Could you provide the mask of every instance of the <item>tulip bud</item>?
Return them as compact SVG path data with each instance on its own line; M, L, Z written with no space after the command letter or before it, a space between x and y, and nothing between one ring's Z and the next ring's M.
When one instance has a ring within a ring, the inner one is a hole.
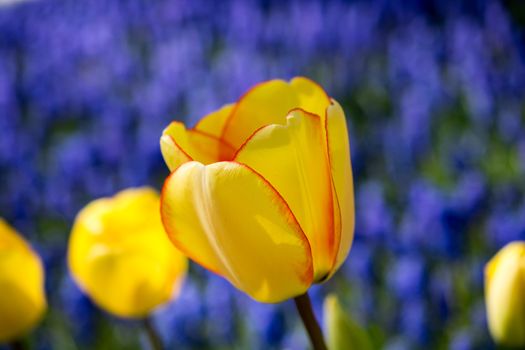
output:
M368 350L373 349L373 347L369 337L365 330L361 328L358 324L351 319L341 306L338 299L335 295L328 295L324 302L324 321L327 332L328 348L332 350L358 349L363 350Z
M485 268L485 297L489 330L496 343L507 346L525 346L525 242L512 242L499 251L489 262Z
M0 343L13 341L27 333L35 326L42 316L47 306L44 289L44 272L40 259L27 242L0 217Z
M110 198L104 198L96 200L87 205L77 216L70 238L68 254L69 267L73 278L80 287L98 306L115 315L127 318L139 318L147 316L154 308L172 299L179 290L187 269L187 259L171 244L162 226L159 210L160 202L158 194L154 190L147 188L125 190Z

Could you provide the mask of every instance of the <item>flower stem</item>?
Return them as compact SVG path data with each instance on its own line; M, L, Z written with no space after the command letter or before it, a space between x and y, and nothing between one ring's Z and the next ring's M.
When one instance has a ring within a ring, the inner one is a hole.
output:
M326 346L321 329L314 315L310 299L308 293L299 296L294 299L296 307L300 315L309 337L314 350L327 350Z
M147 335L152 350L164 350L164 347L162 341L151 320L149 317L147 317L143 319L142 324L145 331Z
M13 341L9 344L9 348L12 350L26 350L27 348L24 342L23 341L18 339Z

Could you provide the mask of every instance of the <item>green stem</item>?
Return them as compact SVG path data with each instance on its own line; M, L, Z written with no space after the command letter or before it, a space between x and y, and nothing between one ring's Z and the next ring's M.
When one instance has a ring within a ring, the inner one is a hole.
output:
M144 329L146 333L151 346L151 350L164 350L164 347L162 341L151 320L149 317L147 317L143 319L142 324Z
M307 331L309 338L314 350L327 350L326 346L321 329L314 315L310 299L307 293L299 296L294 299L296 307L300 315L304 325Z

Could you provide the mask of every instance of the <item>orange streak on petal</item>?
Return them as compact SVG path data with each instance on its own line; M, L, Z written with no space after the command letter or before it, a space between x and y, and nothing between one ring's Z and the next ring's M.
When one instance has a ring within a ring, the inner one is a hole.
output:
M335 264L340 243L340 229L338 233L335 226L335 220L334 195L337 201L337 195L334 191L330 157L329 158L328 137L327 122L327 118L325 118L325 129L326 137L327 155L326 153L328 164L331 168L327 169L329 176L331 185L329 189L329 196L331 200L329 205L327 208L327 213L329 220L329 225L327 229L328 237L328 247L330 251L333 256L333 266ZM300 111L306 116L316 119L320 119L320 116L314 113L309 112L301 108L293 108L289 113L296 111ZM339 216L341 215L339 210Z
M233 157L232 158L233 161L235 161L238 155L245 147L249 142L251 140L252 140L255 135L261 130L269 126L267 124L256 129L239 147L235 152Z
M332 265L335 265L337 254L339 247L339 242L340 232L336 231L335 216L334 200L338 200L333 196L336 196L333 186L332 172L331 169L327 150L325 155L327 159L328 166L326 170L331 185L327 188L330 200L328 205L326 208L326 213L328 220L328 226L326 227L327 239L327 248L329 251L329 255L333 258ZM249 143L258 133L271 125L264 125L255 130L243 143L237 150L232 160L237 161L237 157ZM286 115L297 111L300 112L307 117L316 120L321 120L321 117L314 113L306 111L302 108L292 108ZM262 174L258 173L258 175L268 183L274 191L278 192ZM288 204L284 199L282 195L278 194L286 203L289 211L293 214ZM238 162L242 165L249 168L248 165ZM253 168L252 170L257 173ZM340 216L339 210L338 212Z
M171 140L172 142L178 150L180 150L188 159L188 161L193 161L194 159L179 145L171 135L167 135Z
M220 147L218 154L219 156L217 160L218 161L225 160L229 160L233 158L232 155L235 154L235 147L230 144L229 142L222 138L216 136L212 134L193 128L194 129L190 129L187 131L192 132L213 139L217 141Z
M270 81L264 81L259 83L258 83L253 86L244 93L241 96L236 102L235 105L230 113L227 118L225 124L224 122L223 128L221 134L221 139L224 139L224 137L226 133L228 128L229 128L234 115L235 115L238 110L240 106L240 102L244 99L255 90L264 85L268 83Z
M333 231L332 244L333 254L332 271L335 266L339 249L341 242L341 233L342 227L341 220L341 212L339 206L336 214L335 210L334 205L332 200L332 220L331 220L333 227L332 226ZM326 147L327 151L328 163L330 167L330 179L332 185L330 191L334 199L338 202L339 200L336 192L331 167L332 169L332 164L330 154L329 140L328 129L328 108L333 104L330 99L330 104L325 110L324 126L326 138ZM335 220L335 215L339 215L339 228L336 233Z
M288 204L284 198L266 178L247 165L237 162L233 162L245 168L250 171L261 179L276 196L280 200L283 205L280 209L284 209L282 214L291 222L298 232L302 233L301 234L300 238L303 243L304 247L308 250L309 254L309 265L304 273L300 276L302 281L306 284L312 283L313 277L313 265L311 247L306 235Z
M239 147L235 152L233 158L231 159L235 161L238 155L253 138L260 131L269 126L270 125L263 125L255 130ZM304 113L306 115L310 117L316 118L320 118L320 117L313 113L308 112L301 108L292 108L287 114L288 116L291 112L296 111L300 111Z
M232 150L232 153L235 149L234 146L233 146L228 142L227 141L212 134L198 129L193 128L188 130L190 130L190 131L216 140L221 144L226 147L227 147Z
M331 153L330 149L328 123L328 111L330 107L334 106L334 102L331 98L330 104L325 110L325 117L324 124L326 135L326 140L328 155L328 161L330 165L330 176L332 183L332 191L334 195L337 202L337 208L338 224L339 228L337 231L337 238L335 242L336 244L333 264L332 269L330 275L334 274L337 271L333 270L337 267L339 251L341 247L343 230L343 221L340 204L340 200L335 189L335 181L333 177L332 168L333 170L332 160L330 154ZM334 215L336 215L335 208L334 209ZM335 222L335 216L334 219Z

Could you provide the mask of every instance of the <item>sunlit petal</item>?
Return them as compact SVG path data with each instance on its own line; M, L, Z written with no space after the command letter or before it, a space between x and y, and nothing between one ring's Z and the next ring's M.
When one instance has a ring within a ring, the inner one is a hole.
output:
M325 92L316 84L305 78L300 77L294 79L289 83L282 80L272 80L257 85L247 92L244 96L240 98L230 115L224 126L222 138L234 147L237 148L242 145L247 138L255 131L261 127L271 124L284 124L289 111L293 109L300 108L313 113L323 113L329 102Z
M257 131L244 145L239 151L235 160L241 163L246 164L265 177L284 198L297 218L311 245L314 264L314 270L315 280L320 280L328 274L332 267L336 248L334 238L334 220L330 166L327 155L324 129L320 117L300 110L293 110L286 119L286 125L269 125Z
M238 288L261 302L278 302L302 293L311 285L313 274L312 259L309 244L301 228L284 200L268 183L265 179L244 165L232 162L223 162L205 166L194 161L183 165L171 174L164 185L161 211L165 228L175 245L198 263L223 276Z
M236 104L227 104L218 110L211 113L203 117L197 124L194 128L195 129L216 137L221 137L224 126L225 123L233 109Z
M172 122L164 131L160 141L161 149L165 162L172 171L182 164L188 161L195 160L204 164L208 164L219 161L222 157L231 158L234 153L234 148L214 135L199 130L187 129L182 122Z
M333 181L340 211L340 221L341 227L340 242L335 265L334 271L343 263L347 256L352 244L355 224L354 201L353 178L350 160L350 148L347 128L345 116L343 111L339 104L334 100L332 100L332 105L328 107L326 114L326 127L329 159L332 172Z

